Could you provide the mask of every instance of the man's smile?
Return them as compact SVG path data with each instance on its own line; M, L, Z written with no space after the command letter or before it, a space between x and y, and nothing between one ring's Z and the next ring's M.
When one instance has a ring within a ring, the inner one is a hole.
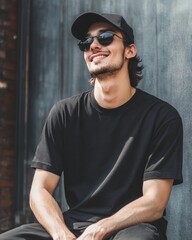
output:
M109 56L109 53L99 52L101 53L92 54L90 57L90 62L97 62L103 59L104 59Z

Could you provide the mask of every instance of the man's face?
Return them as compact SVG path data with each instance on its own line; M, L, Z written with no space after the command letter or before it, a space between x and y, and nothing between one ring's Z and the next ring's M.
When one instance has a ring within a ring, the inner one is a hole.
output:
M116 31L116 29L111 25L107 23L103 22L92 24L88 31L87 36L88 37L98 36L100 34L106 31L108 31L113 32L119 36L119 37L115 36L111 44L107 46L103 46L98 42L97 38L94 38L94 40L90 46L89 50L85 51L84 54L84 58L86 62L88 69L93 77L96 77L110 74L110 75L115 73L119 71L127 70L127 61L125 61L125 48L123 42L123 37L121 33ZM122 68L126 63L126 67Z

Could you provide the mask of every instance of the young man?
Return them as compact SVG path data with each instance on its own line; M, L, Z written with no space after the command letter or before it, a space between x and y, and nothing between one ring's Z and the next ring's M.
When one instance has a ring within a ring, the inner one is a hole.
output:
M89 91L58 102L52 109L45 124L39 144L31 166L36 169L31 189L30 198L31 208L39 223L25 225L1 235L0 239L59 239L69 240L76 239L80 240L125 239L137 240L166 239L166 222L164 218L165 208L169 198L173 184L182 183L182 124L181 119L176 110L167 103L136 88L137 84L142 77L142 66L139 66L140 60L137 53L132 29L121 16L112 14L85 13L77 18L72 26L72 32L75 37L80 40L79 47L84 53L84 57L89 71L92 77L91 83L94 88ZM57 185L62 172L64 172L64 181L67 201L70 208L63 214L52 195Z

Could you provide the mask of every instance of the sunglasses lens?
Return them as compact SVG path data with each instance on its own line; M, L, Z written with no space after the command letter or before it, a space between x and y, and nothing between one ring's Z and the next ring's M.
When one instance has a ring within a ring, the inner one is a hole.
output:
M81 51L85 51L89 50L90 46L93 41L93 39L94 38L90 37L84 41L80 41L78 45Z
M110 32L105 32L103 33L98 36L98 40L101 45L106 46L110 45L112 43L114 34Z
M96 37L99 43L104 46L107 46L111 44L113 40L114 34L115 33L109 32L106 32L102 33L98 36ZM81 51L88 51L90 47L91 43L92 44L94 37L90 37L88 38L84 41L80 41L78 44L79 47Z

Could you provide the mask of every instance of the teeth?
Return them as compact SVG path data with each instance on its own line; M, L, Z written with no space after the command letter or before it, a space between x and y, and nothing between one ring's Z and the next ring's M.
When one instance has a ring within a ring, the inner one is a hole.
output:
M100 55L95 57L92 59L95 60L101 59L107 57L104 55Z

